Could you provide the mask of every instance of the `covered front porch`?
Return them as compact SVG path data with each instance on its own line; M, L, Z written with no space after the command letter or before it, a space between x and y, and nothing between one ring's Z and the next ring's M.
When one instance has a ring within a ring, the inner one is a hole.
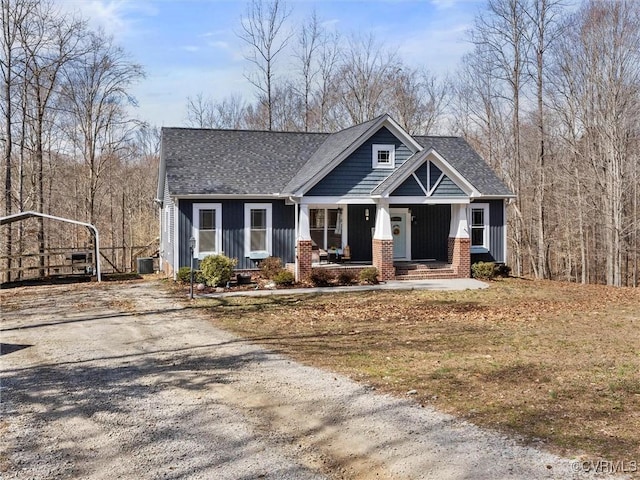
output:
M312 268L323 268L338 271L345 269L359 270L368 266L377 267L380 280L411 279L466 278L470 277L470 242L467 221L467 202L457 200L457 203L441 204L391 204L386 201L373 201L366 203L300 204L296 206L296 279L302 280L308 277Z

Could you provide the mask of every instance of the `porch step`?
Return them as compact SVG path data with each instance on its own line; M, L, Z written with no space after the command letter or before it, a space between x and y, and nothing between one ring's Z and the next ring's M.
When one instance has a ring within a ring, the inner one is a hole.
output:
M435 263L419 264L396 264L396 280L417 280L440 279L444 279L459 278L452 266L444 263Z

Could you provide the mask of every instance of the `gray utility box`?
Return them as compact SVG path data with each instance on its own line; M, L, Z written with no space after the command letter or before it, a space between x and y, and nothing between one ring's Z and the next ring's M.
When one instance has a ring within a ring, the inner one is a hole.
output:
M150 274L154 273L153 258L151 257L138 257L137 260L137 272L140 274Z

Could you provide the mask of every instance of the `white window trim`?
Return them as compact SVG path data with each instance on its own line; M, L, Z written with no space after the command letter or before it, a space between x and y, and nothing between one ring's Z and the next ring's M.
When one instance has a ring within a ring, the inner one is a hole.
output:
M222 253L222 203L193 203L192 226L192 234L196 241L194 252L194 257L200 259L200 260L209 255L219 254ZM216 243L217 250L201 252L199 246L199 210L214 210L216 211L215 215Z
M472 241L473 218L472 211L481 209L484 211L483 216L484 220L483 241L483 246L470 246L470 253L486 253L490 251L490 218L489 213L490 211L489 204L485 203L470 203L468 209L468 217L469 239Z
M391 169L395 168L395 145L391 144L372 144L372 168L377 169ZM389 163L378 163L378 151L389 151Z
M266 219L267 226L266 230L266 251L271 255L273 254L272 247L272 203L245 203L244 212L244 231L245 257L251 257L251 252L250 248L251 242L251 209L265 209L267 218Z

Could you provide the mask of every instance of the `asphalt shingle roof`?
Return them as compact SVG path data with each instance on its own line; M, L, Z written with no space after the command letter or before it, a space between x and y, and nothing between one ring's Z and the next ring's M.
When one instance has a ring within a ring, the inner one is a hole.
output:
M170 195L196 195L201 194L236 195L271 195L277 193L292 193L311 179L385 117L383 116L333 134L178 128L162 128L162 153ZM483 195L508 196L512 194L479 155L460 137L439 137L413 136L426 149L434 148L444 158Z
M174 195L205 194L242 194L269 195L282 192L287 182L298 173L313 152L317 150L330 134L226 130L195 129L185 128L162 128L162 154L165 159L169 194Z

